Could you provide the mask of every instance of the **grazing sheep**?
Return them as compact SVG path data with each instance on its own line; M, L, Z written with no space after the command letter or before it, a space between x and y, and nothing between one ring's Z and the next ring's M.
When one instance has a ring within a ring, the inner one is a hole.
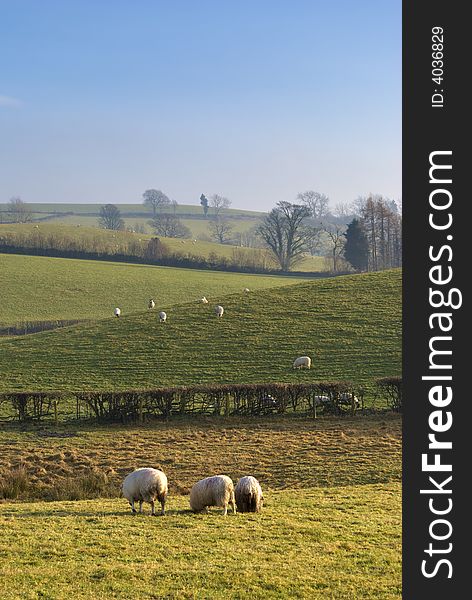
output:
M151 515L155 516L155 502L157 498L161 505L161 515L165 515L165 504L168 491L168 484L166 475L162 471L152 468L139 468L126 476L122 485L122 494L128 500L133 514L137 512L134 505L135 501L139 501L139 512L142 513L142 508L143 502L147 502L151 504Z
M236 510L234 491L234 486L232 480L228 477L221 474L216 476L208 477L197 482L192 488L190 494L190 506L193 512L208 512L208 507L213 506L224 507L223 515L227 515L228 503L232 506L234 514Z
M215 307L215 312L217 317L222 317L224 312L224 308L221 306L219 305Z
M339 396L339 404L346 404L350 406L351 406L352 402L352 395L349 393L341 393ZM354 394L354 403L356 408L359 408L360 404L360 402L358 398Z
M120 308L116 308L115 307L114 312L115 317L120 317L121 313L121 312Z
M162 312L159 312L159 320L161 323L166 321L167 317L166 313L164 311L160 311Z
M261 487L257 479L251 476L245 476L239 480L235 488L235 498L238 511L243 512L260 512L263 504L263 495Z
M243 289L243 292L247 293L250 292L249 287L248 289L247 287Z
M315 395L314 398L315 405L319 406L330 403L331 401L330 397L326 395Z
M154 309L155 307L155 303L153 299L150 299L148 304L148 308L150 309Z
M310 369L311 367L311 358L307 356L301 356L295 360L293 364L293 368L306 368Z
M204 304L208 304L208 301L206 297L204 297L206 296L202 297L201 302Z

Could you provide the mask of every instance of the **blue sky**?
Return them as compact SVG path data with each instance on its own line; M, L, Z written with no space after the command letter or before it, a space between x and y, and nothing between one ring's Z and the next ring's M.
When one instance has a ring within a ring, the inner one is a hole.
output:
M397 199L401 196L401 1L364 1L245 1L76 0L0 1L0 203L18 195L26 202L140 203L143 190L156 187L180 203L197 204L200 193L227 195L235 207L266 210L281 200L293 201L300 190L313 189L327 194L334 205L373 192Z

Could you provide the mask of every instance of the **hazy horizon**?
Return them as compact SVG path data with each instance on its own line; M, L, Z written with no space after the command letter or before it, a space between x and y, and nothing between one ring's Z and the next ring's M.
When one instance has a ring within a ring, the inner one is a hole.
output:
M329 195L331 207L374 192L397 200L401 198L401 6L398 2L352 1L277 3L265 1L224 6L214 0L192 3L184 0L168 3L146 0L138 3L46 0L41 3L27 1L2 5L0 70L0 204L17 195L27 203L140 204L145 189L158 188L180 204L198 205L200 193L226 195L237 209L268 211L280 200L294 201L298 193L310 189Z

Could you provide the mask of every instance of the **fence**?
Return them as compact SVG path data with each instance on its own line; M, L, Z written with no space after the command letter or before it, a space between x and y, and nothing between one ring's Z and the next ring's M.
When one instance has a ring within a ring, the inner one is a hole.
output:
M229 416L234 415L252 416L273 414L298 413L317 418L318 414L327 413L337 414L352 413L364 408L364 390L347 381L321 382L313 384L285 384L279 383L261 384L197 386L107 392L91 391L61 392L16 392L0 394L0 411L4 418L21 422L51 420L57 422L59 413L73 419L92 419L102 422L142 422L155 418L170 418L176 415L204 414ZM385 390L387 400L392 397L393 379L401 389L401 378L389 378L390 384L378 387ZM392 409L401 410L401 406L392 402Z

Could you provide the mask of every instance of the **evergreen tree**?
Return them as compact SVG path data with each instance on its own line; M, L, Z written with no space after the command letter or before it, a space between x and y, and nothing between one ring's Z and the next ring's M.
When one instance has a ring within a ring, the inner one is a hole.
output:
M344 234L346 241L344 249L344 257L352 266L357 271L366 271L368 266L369 246L366 234L362 225L358 219L353 219L353 221L349 224L345 233Z
M200 203L202 207L204 212L204 216L207 217L208 210L209 206L209 202L205 195L203 194L201 194L200 199Z

